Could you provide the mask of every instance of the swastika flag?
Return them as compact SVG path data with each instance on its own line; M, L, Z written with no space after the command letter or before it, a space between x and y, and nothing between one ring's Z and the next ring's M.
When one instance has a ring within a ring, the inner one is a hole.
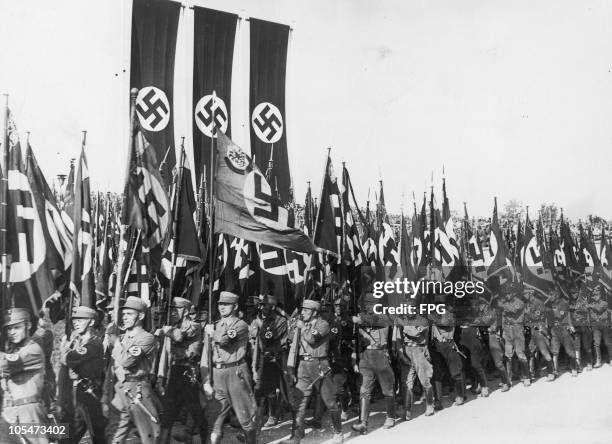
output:
M220 131L218 135L215 186L215 233L225 233L248 240L272 246L303 252L315 252L315 246L305 233L289 225L289 212L283 207L258 167L247 154Z

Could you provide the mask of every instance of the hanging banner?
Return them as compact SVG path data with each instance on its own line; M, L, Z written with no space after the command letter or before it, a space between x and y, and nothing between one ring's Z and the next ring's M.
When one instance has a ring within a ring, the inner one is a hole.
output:
M231 107L231 87L233 55L238 15L195 6L194 11L194 55L193 78L193 143L194 169L196 176L196 184L200 184L202 172L206 170L207 190L210 185L210 160L211 138L213 134L213 127L220 130L231 138L230 123Z
M171 173L176 161L174 146L173 107L173 92L176 45L180 3L162 0L133 0L131 52L130 89L137 88L136 111L139 124L147 140L154 148L157 167L163 162L160 172L166 181L171 184Z
M261 171L266 171L272 166L269 183L272 189L277 192L282 203L286 204L292 200L291 191L291 182L288 159L287 146L285 104L285 90L287 51L290 27L284 25L250 18L250 94L249 111L251 127L250 132L251 153L255 156L256 162ZM271 152L273 163L269 164Z

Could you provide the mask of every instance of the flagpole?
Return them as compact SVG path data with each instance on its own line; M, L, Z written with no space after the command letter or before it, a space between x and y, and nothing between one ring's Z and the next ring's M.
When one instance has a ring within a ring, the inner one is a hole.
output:
M170 325L171 312L170 308L173 295L174 288L175 272L177 259L178 223L178 219L180 212L180 200L182 184L185 152L184 147L184 136L182 136L178 168L174 189L174 202L172 226L172 263L170 273L170 280L168 302L167 316L166 325Z
M123 266L125 259L127 241L125 238L128 227L127 224L127 207L126 209L128 189L130 181L131 169L131 161L134 148L135 138L136 111L135 106L136 99L138 92L137 87L130 90L130 115L129 134L127 154L126 171L124 191L122 199L121 211L122 211L121 219L118 256L115 284L115 295L113 303L113 320L117 329L119 325L119 307L123 284Z
M214 170L214 164L215 138L217 137L216 130L216 91L213 91L212 98L212 121L210 153L209 163L210 167L209 207L209 215L210 219L209 224L208 242L209 246L208 251L209 275L208 304L208 323L212 323L213 315L212 307L213 289L214 278L213 274L214 270L214 262L216 246L217 243L213 241L214 233L214 219L215 215L214 206L214 183L215 179Z
M1 298L0 305L3 311L7 306L12 307L10 291L9 268L7 248L7 209L8 187L8 152L9 148L8 131L8 94L4 94L4 102L2 114L2 128L3 132L1 141L2 147L2 179L0 189L0 238L1 260L1 275L2 282L0 290Z

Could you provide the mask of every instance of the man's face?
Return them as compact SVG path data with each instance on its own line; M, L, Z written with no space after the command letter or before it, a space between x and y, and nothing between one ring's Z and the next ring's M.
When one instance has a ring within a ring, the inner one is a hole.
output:
M170 317L170 321L173 325L178 323L182 320L184 313L185 308L172 307L171 310Z
M139 312L133 309L127 308L128 309L123 309L121 315L123 327L126 329L130 329L135 326L139 318Z
M234 308L234 304L222 303L218 303L218 308L219 312L222 317L226 317L230 316Z
M272 313L274 310L274 305L270 304L262 303L264 304L259 304L259 309L261 313L264 317L269 317Z
M311 320L313 316L313 310L308 308L302 308L301 311L302 320L305 322L307 322Z
M87 318L73 318L72 321L73 327L76 332L80 335L86 334L85 333L92 322L92 320Z
M336 316L338 316L342 315L342 304L338 303L335 303L334 306L334 312Z
M25 322L19 322L21 323L11 325L7 327L7 335L10 342L14 344L18 344L25 340L27 336L27 327Z

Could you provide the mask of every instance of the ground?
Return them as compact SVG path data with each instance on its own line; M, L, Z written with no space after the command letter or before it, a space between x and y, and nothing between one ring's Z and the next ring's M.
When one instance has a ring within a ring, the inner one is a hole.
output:
M553 383L540 379L529 387L516 383L509 392L493 391L488 398L478 398L470 394L468 402L461 407L449 407L428 418L423 415L424 405L415 406L416 416L410 422L400 421L391 430L380 429L385 416L381 404L377 405L370 417L371 430L367 435L358 436L349 429L354 419L344 423L345 440L355 444L368 443L386 443L405 442L415 439L428 444L517 444L595 444L612 443L612 366L607 365L589 372L585 371L575 378L566 373ZM302 443L322 443L331 438L331 433L309 431ZM264 430L261 443L277 442L284 437ZM282 430L288 435L288 426L283 426ZM451 400L447 398L444 406L450 405Z

